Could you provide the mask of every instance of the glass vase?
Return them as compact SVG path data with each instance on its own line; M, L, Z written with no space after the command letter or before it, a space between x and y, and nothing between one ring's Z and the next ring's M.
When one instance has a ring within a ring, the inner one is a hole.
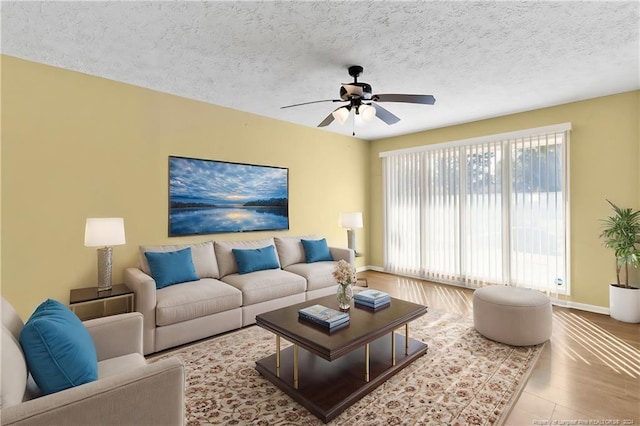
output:
M350 309L351 303L353 296L352 284L339 284L337 291L337 298L340 310L346 310Z

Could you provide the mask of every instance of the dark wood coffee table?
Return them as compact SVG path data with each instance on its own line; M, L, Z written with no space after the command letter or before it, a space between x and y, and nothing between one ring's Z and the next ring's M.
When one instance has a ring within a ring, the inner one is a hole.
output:
M426 352L428 345L409 337L409 323L427 312L428 307L392 298L390 307L375 311L352 306L350 310L350 326L330 333L298 318L298 309L317 304L338 309L336 296L328 296L257 315L256 324L274 333L276 337L276 353L256 362L257 371L326 423ZM289 341L294 344L281 351L280 338ZM404 326L405 336L396 337L395 330Z

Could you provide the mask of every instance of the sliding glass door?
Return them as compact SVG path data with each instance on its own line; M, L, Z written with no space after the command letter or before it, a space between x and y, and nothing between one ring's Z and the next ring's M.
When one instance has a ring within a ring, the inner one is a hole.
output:
M564 188L565 133L555 133L523 138L511 142L511 181L510 206L510 281L519 286L542 289L553 288L562 291L565 287L566 275L565 271L567 234L566 193Z
M566 293L568 289L567 235L568 229L568 193L566 189L567 161L566 156L570 124L431 146L380 154L383 160L385 228L385 271L443 282L457 282L471 285L506 284L539 289L554 293Z

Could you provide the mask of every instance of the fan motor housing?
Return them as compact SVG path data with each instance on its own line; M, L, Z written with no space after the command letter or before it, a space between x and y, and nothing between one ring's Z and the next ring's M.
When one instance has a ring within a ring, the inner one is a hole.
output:
M356 82L358 83L343 84L340 89L340 98L343 100L348 101L352 99L357 98L368 100L372 98L372 87L367 83Z

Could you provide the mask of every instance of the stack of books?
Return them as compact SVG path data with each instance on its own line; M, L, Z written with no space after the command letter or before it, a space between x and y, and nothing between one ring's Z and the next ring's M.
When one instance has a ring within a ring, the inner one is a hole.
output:
M358 293L354 295L354 302L355 306L360 307L376 310L385 308L389 306L391 301L389 295L384 292L372 289L368 289Z
M332 331L349 325L349 314L330 308L325 307L321 305L313 305L299 310L299 319L309 322L321 327L326 330Z

